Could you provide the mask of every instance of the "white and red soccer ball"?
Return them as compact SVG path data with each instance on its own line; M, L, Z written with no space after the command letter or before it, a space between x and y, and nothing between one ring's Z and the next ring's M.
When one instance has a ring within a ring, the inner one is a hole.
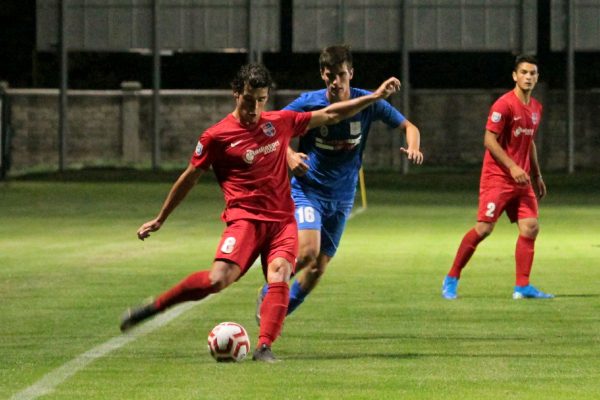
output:
M250 351L250 342L249 337L244 327L234 322L223 322L214 327L208 335L208 349L212 357L219 362L238 362L243 360Z

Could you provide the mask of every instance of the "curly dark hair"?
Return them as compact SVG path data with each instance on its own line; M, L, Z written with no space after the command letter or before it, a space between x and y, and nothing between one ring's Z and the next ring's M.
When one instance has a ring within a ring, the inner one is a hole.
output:
M235 93L243 93L245 84L247 84L253 88L266 88L271 89L272 85L272 80L270 72L264 65L257 63L250 63L241 67L232 81L231 86Z

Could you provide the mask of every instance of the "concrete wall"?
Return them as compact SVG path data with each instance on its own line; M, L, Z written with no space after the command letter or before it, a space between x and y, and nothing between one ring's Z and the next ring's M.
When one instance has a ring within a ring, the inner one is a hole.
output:
M150 90L141 90L138 83L124 83L122 91L70 91L68 98L69 107L65 162L68 168L87 166L125 166L148 167L151 162L152 136L151 125L152 99ZM428 90L412 91L410 120L421 129L422 145L427 165L440 167L449 166L480 165L483 153L482 143L485 121L490 105L504 90ZM58 169L58 90L8 89L7 93L10 104L9 120L11 129L11 175L38 169ZM201 132L232 111L234 106L231 92L227 90L178 91L166 90L161 92L161 132L160 155L161 165L185 167ZM544 117L537 142L544 170L566 170L568 148L566 134L566 99L563 91L546 91L542 88L536 94L544 105ZM576 168L600 170L600 158L595 155L600 152L600 90L577 92L576 101ZM377 122L372 128L364 159L366 169L393 169L393 152L398 151L392 139L397 133ZM270 108L281 108L295 97L300 91L285 90L272 93Z

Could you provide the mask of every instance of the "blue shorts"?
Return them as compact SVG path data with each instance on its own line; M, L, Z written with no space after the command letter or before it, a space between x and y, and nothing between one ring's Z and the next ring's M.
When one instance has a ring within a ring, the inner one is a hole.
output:
M300 190L292 189L292 195L295 205L295 215L299 230L319 230L321 233L321 244L320 251L329 257L333 257L337 250L347 220L351 212L353 206L354 200L323 200L306 194Z

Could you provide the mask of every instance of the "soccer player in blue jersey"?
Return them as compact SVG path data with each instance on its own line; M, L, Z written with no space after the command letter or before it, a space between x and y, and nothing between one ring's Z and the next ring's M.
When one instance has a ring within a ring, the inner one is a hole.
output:
M380 120L392 128L397 128L406 135L407 147L399 149L415 164L422 164L423 156L420 150L420 133L417 127L386 101L378 101L353 117L337 124L313 129L300 139L298 153L288 147L287 157L288 165L294 174L291 183L299 234L299 253L296 266L296 276L290 290L290 298L287 314L292 313L315 287L338 248L342 234L353 205L362 157L372 122ZM336 45L323 49L319 60L321 77L325 84L325 89L304 93L287 106L285 110L302 111L314 111L334 103L365 95L371 92L349 86L354 73L352 55L348 46ZM257 303L259 311L267 286L260 291ZM256 320L260 322L259 312Z

